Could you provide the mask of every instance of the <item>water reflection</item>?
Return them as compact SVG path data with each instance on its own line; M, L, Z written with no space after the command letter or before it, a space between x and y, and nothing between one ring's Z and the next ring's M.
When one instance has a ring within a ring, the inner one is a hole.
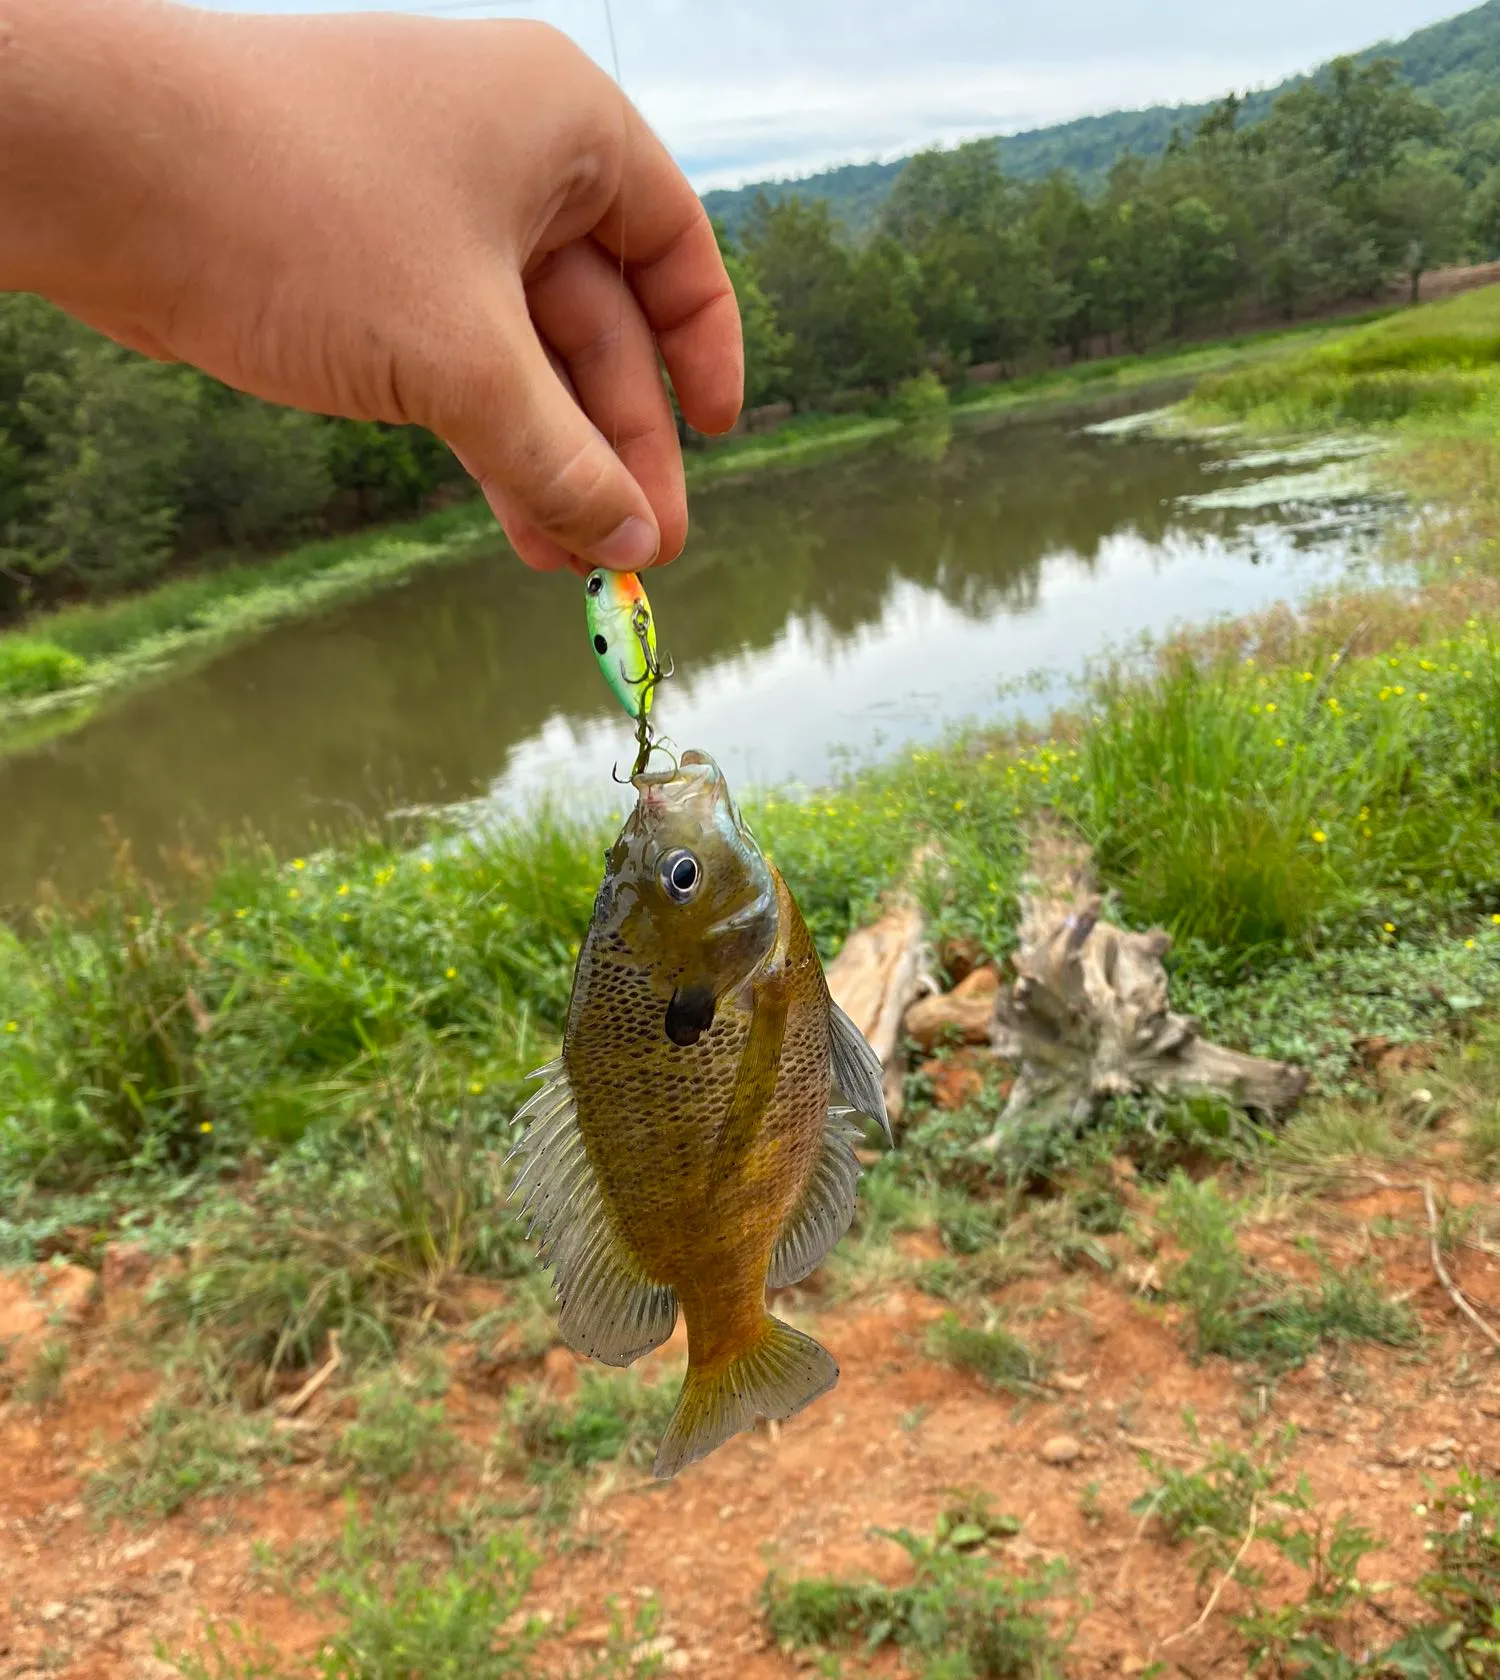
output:
M1023 704L1050 706L1062 680L1108 641L1297 593L1344 561L1362 521L1301 508L1185 507L1182 497L1278 471L1276 465L1227 472L1211 446L1142 436L1100 437L1056 424L911 435L899 447L700 494L689 555L651 582L661 635L681 674L661 692L661 722L681 743L708 746L739 784L825 777L842 747L861 755L940 733L952 721L992 709L1001 684L1044 666L1057 678ZM506 804L549 790L607 798L609 766L628 759L630 742L584 644L582 602L575 582L532 574L497 553L275 632L124 699L70 737L0 764L0 902L27 897L43 874L77 887L98 876L105 855L99 822L108 815L146 864L183 840L200 847L245 826L286 847L305 846L313 832L402 805L487 796Z

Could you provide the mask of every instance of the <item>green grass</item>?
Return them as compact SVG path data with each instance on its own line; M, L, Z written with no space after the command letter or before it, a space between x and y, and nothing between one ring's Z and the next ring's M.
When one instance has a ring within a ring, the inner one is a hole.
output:
M276 1436L268 1419L247 1415L233 1407L184 1404L166 1397L154 1403L139 1427L114 1449L105 1466L93 1474L88 1483L89 1500L99 1514L136 1520L160 1519L173 1515L194 1499L247 1492L263 1485L266 1468L288 1460L286 1442Z
M787 1580L773 1573L763 1589L763 1611L769 1634L786 1649L833 1648L860 1644L869 1653L888 1643L899 1647L909 1668L926 1680L1054 1680L1064 1674L1063 1662L1072 1631L1051 1601L1064 1589L1068 1571L1061 1564L1012 1573L989 1557L984 1545L991 1533L1015 1532L1013 1523L993 1530L964 1511L954 1520L941 1520L932 1539L902 1530L886 1535L906 1552L914 1569L911 1584L891 1589L876 1582L817 1577Z
M1490 427L1500 399L1500 287L1487 287L1446 301L1405 311L1294 354L1204 379L1194 394L1192 408L1209 418L1234 420L1264 431L1300 431L1345 426L1363 428L1401 423L1429 424L1458 421Z
M1018 1395L1035 1395L1046 1373L1045 1361L1016 1334L1003 1325L977 1327L964 1325L956 1315L947 1314L933 1328L928 1339L928 1355L977 1376L989 1386Z
M1324 1342L1370 1341L1397 1347L1410 1347L1420 1339L1417 1321L1407 1306L1384 1295L1372 1269L1356 1266L1332 1267L1320 1261L1320 1279L1316 1287L1294 1282L1251 1266L1242 1255L1236 1238L1234 1210L1212 1178L1196 1184L1180 1172L1173 1175L1160 1215L1164 1226L1186 1252L1164 1282L1167 1293L1186 1307L1196 1355L1251 1362L1273 1372L1301 1365Z
M424 1398L424 1386L393 1370L379 1373L359 1396L356 1416L340 1431L333 1462L360 1485L376 1492L387 1491L414 1473L429 1476L447 1469L458 1455L459 1441L447 1424L441 1398Z
M534 1515L544 1529L564 1526L572 1515L587 1476L599 1466L619 1463L642 1473L649 1468L676 1404L681 1373L673 1371L649 1381L635 1371L612 1372L583 1368L578 1390L568 1401L559 1400L543 1386L522 1384L512 1389L507 1401L506 1420L494 1443L500 1461L525 1477L535 1490Z

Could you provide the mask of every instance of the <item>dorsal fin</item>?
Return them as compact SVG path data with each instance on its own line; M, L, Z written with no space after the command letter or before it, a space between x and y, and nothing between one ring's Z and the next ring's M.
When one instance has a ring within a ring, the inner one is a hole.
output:
M540 1231L539 1262L553 1266L560 1335L573 1350L615 1366L628 1365L669 1338L676 1323L677 1303L673 1290L649 1279L614 1230L578 1124L575 1100L561 1061L542 1067L535 1076L546 1081L516 1116L528 1126L514 1152L523 1160L510 1191L530 1232Z

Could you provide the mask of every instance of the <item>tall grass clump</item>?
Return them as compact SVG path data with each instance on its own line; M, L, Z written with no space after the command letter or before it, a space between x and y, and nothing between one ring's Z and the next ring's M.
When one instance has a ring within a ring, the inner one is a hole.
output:
M1191 401L1198 411L1268 430L1310 430L1332 426L1377 426L1408 422L1429 422L1468 415L1500 394L1500 288L1487 289L1388 318L1307 352L1207 378L1199 384Z
M1182 655L1151 681L1118 674L1097 685L1075 775L1059 783L1060 802L1091 840L1105 881L1117 888L1132 922L1163 925L1178 936L1189 964L1234 969L1360 930L1372 935L1418 917L1430 925L1490 899L1500 888L1500 643L1475 619L1467 631L1431 645L1355 661L1334 650L1302 669L1258 670L1253 661L1200 664Z
M0 698L28 698L72 687L81 682L87 671L86 662L75 654L51 641L28 636L0 636Z

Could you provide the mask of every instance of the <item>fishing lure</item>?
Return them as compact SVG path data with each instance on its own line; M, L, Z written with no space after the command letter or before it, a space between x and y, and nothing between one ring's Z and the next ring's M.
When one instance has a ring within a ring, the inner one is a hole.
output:
M636 722L638 755L633 774L642 773L654 741L649 715L657 684L672 671L670 660L665 668L658 657L654 618L644 589L637 574L598 569L589 573L585 585L587 622L591 643L605 681L625 711Z

